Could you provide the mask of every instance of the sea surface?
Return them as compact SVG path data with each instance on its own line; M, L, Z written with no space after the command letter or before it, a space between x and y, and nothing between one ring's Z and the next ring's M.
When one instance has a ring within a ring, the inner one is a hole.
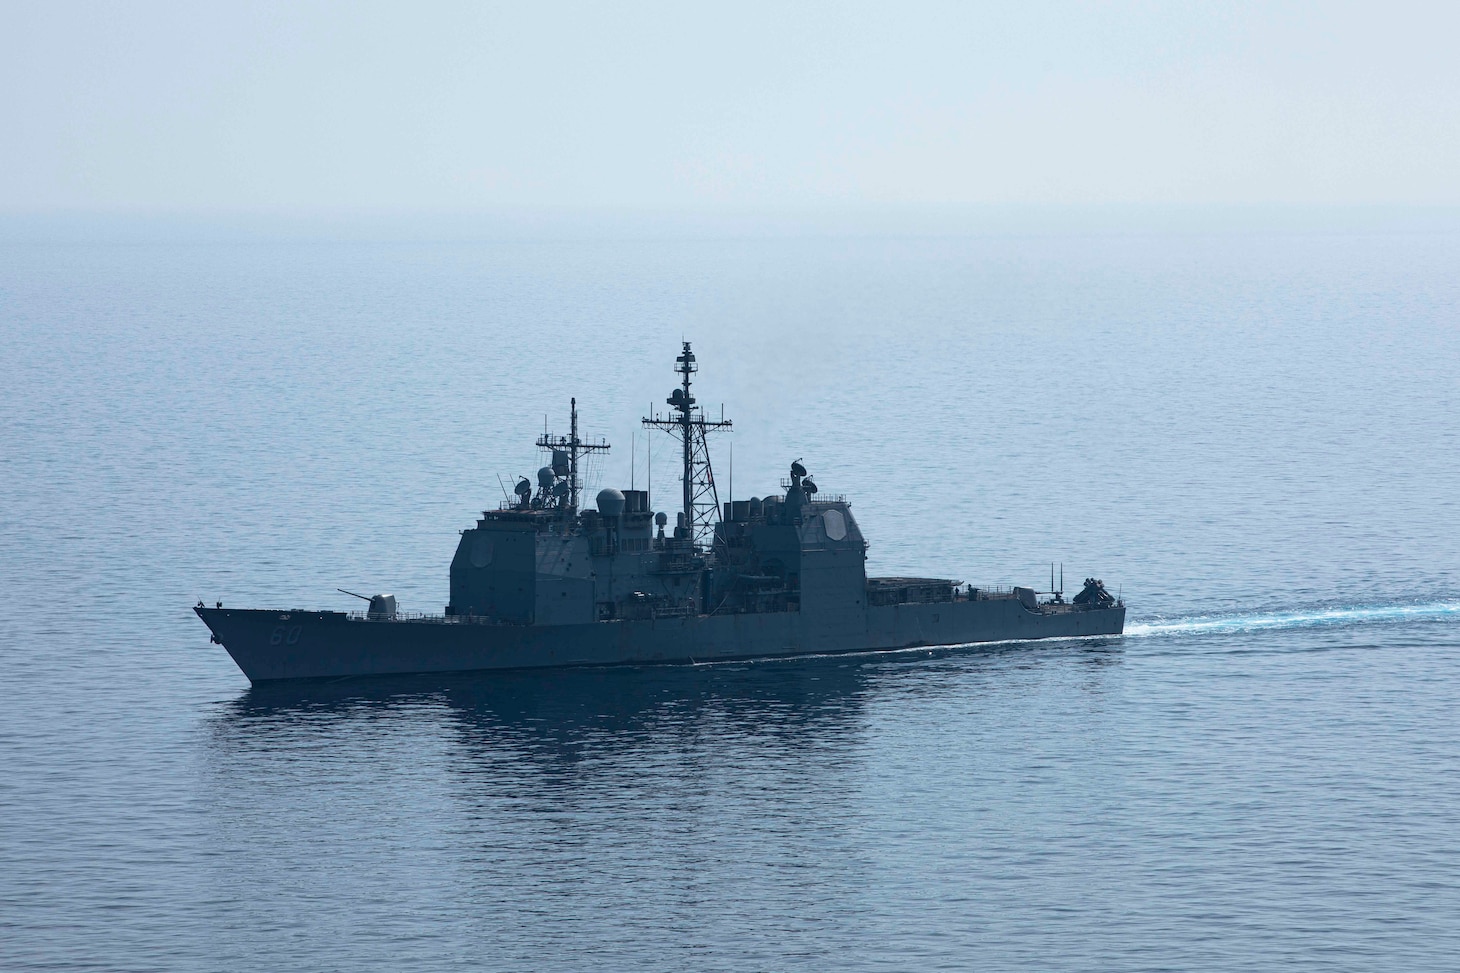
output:
M879 232L726 229L580 233L515 225L511 232L404 238L258 233L9 233L0 245L0 969L18 970L1456 970L1460 949L1460 232L1376 227ZM563 431L575 395L586 432L614 444L591 486L652 486L659 509L678 493L670 441L647 439L637 420L664 405L681 339L695 343L700 401L735 425L716 445L717 478L736 498L767 494L798 457L827 492L847 493L871 546L869 570L1047 587L1098 575L1131 606L1124 637L752 663L343 681L254 690L189 609L191 605L355 608L336 588L397 594L405 610L441 611L456 534L540 462L535 435Z

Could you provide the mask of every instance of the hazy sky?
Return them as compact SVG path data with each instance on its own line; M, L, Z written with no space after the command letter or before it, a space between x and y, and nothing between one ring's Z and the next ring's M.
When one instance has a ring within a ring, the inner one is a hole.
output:
M462 210L510 205L767 207L861 203L1460 203L1460 3L1344 3L722 3L718 4L376 3L74 3L0 1L0 208L197 211Z

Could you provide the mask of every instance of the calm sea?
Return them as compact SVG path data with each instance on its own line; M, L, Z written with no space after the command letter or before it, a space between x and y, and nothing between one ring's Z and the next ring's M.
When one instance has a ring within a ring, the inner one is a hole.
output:
M5 970L1455 970L1460 950L1460 233L1369 230L1031 233L574 233L520 229L485 241L41 235L0 242L0 964ZM200 598L234 605L354 607L335 587L396 593L407 610L440 611L457 532L540 463L532 438L564 427L575 395L586 431L615 445L594 485L653 485L657 507L677 492L669 443L646 440L637 420L668 394L681 337L700 355L699 399L736 423L716 452L720 482L741 498L768 492L799 457L826 491L847 493L871 545L869 570L1047 587L1052 562L1071 588L1096 574L1131 605L1123 638L727 665L375 680L254 691L188 608Z

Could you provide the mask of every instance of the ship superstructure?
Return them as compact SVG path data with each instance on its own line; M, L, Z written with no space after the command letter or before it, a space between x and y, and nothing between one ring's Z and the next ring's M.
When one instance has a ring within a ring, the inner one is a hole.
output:
M866 543L845 497L822 494L800 459L791 464L781 489L765 497L721 501L710 461L709 435L732 427L728 419L708 420L691 392L697 361L687 340L675 364L679 382L666 400L671 412L643 418L643 426L672 433L681 449L681 502L671 529L667 511L653 511L649 490L600 489L592 506L580 505L582 457L609 450L607 442L580 439L576 399L571 403L569 436L541 436L536 444L551 458L532 482L522 477L511 497L463 532L450 565L450 599L442 615L404 615L390 596L376 595L366 613L241 610L197 606L198 613L251 680L547 666L693 661L1120 633L1126 609L1093 577L1070 603L1058 592L1043 600L1030 588L981 589L948 579L866 577Z

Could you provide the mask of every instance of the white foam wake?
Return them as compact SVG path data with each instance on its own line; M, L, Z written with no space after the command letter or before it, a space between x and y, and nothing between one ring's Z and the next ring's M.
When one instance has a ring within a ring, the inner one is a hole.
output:
M1460 615L1460 601L1320 609L1304 611L1198 617L1135 623L1126 626L1124 634L1129 637L1192 633L1219 633L1280 629L1351 625L1404 620L1437 619Z

